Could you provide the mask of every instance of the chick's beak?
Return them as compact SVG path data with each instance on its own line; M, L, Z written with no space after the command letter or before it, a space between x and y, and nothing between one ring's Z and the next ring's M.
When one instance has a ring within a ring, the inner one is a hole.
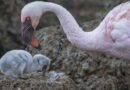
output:
M45 75L47 67L47 65L44 65L42 68L42 74Z
M38 41L37 40L34 36L33 34L34 32L34 27L33 29L31 21L32 20L28 19L22 24L22 27L21 34L24 41L29 44L32 45L32 46L37 48L38 47L39 47ZM40 48L38 48L38 49L39 49Z

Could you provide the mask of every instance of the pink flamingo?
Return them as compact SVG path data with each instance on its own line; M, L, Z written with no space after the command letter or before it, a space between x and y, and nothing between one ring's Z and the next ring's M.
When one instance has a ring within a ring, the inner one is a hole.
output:
M97 28L90 32L84 32L79 26L72 15L63 7L57 4L51 3L52 2L34 1L36 2L32 2L24 6L21 12L21 21L23 25L22 28L22 36L25 41L29 44L35 47L38 47L38 42L34 36L33 38L33 33L36 29L37 26L39 22L39 20L43 13L44 13L47 11L49 11L55 13L59 20L67 37L68 40L74 45L79 48L83 50L89 51L100 52L115 56L121 58L128 60L130 60L130 2L123 3L119 5L109 12L102 22L101 22Z

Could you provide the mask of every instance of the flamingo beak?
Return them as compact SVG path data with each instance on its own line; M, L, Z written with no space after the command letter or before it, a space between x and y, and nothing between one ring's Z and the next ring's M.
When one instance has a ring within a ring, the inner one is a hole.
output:
M47 65L44 65L42 68L42 74L45 75L47 67Z
M22 25L22 27L21 34L24 41L34 47L41 50L41 46L39 45L38 40L34 37L33 33L34 35L34 28L33 28L31 20L28 18L26 20Z

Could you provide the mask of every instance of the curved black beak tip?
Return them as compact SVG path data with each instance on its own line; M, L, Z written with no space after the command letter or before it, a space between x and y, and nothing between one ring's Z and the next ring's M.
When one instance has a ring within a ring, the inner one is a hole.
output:
M36 48L35 46L36 49L41 50L42 50L40 43Z
M42 75L45 76L46 70L42 70Z

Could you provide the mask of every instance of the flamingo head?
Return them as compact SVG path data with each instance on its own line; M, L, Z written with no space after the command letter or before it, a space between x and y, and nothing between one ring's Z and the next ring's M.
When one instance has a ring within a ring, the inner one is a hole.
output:
M25 5L21 12L21 19L22 27L21 32L23 40L28 44L32 46L38 48L36 49L41 49L40 44L39 44L37 39L36 38L35 36L34 38L34 31L36 31L36 28L39 23L40 18L43 12L38 8L40 7L35 7L35 5L30 4L26 4L28 5Z

